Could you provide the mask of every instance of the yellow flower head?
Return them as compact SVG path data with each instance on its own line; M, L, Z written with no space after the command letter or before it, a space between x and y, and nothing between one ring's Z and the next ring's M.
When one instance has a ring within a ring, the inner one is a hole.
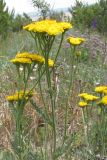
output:
M99 99L99 97L86 93L82 93L78 95L80 96L78 97L80 97L86 100L87 101L94 101L98 99Z
M44 63L45 60L43 59L45 58L39 55L34 53L34 54L26 52L22 52L24 53L18 53L16 56L16 58L28 58L35 62L40 63Z
M103 97L99 103L100 104L107 105L107 95Z
M75 46L78 45L82 44L82 43L86 41L84 40L86 39L82 38L77 37L77 38L70 36L72 37L68 37L67 39L70 44Z
M64 32L64 30L62 26L58 25L58 23L54 24L49 26L51 27L48 27L46 31L48 34L48 35L55 36Z
M28 98L33 96L33 92L31 91L25 91L25 94L24 91L23 90L19 92L17 92L13 95L7 96L6 99L10 102L21 100L24 98L27 100Z
M42 20L40 21L34 22L28 25L23 27L23 29L30 31L37 32L41 33L46 32L47 28L50 28L48 27L56 23L56 21L54 20Z
M67 30L73 27L72 26L70 23L66 22L59 22L58 24L65 30Z
M88 105L87 102L81 101L79 103L79 107L86 107Z
M85 99L88 101L93 101L99 99L99 97L91 95L87 94L89 95L84 96L84 100Z
M106 92L104 91L107 90L107 86L99 86L95 88L95 92L102 93Z
M80 93L78 96L82 98L84 98L84 95L85 97L88 93L83 92L85 93Z
M22 52L24 53L19 53L16 55L16 59L26 58L27 60L27 58L31 60L32 61L43 64L45 63L45 58L42 56L34 53L34 54L27 52ZM54 61L50 59L48 59L48 63L49 67L53 67L54 65Z
M19 93L17 90L15 94L18 95L18 94L24 96L24 95L27 96L32 97L34 93L33 92L33 91L26 90L24 93L24 90L20 90Z
M67 30L73 27L72 26L70 23L66 22L56 22L56 20L41 20L41 21L30 23L32 24L28 24L28 25L23 27L23 29L24 29L28 31L36 32L41 33L46 33L51 36L55 36L64 32L64 30Z
M16 58L30 58L30 53L28 52L21 52L23 53L18 53L16 54Z
M106 89L102 92L105 94L107 94L107 89Z
M18 64L31 64L32 63L31 59L27 58L15 58L10 61L11 62L17 65Z
M48 66L50 67L54 67L54 61L50 59L48 59Z

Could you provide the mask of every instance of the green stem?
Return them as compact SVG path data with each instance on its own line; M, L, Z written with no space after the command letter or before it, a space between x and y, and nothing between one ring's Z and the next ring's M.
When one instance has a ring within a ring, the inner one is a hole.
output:
M88 149L89 146L88 140L87 129L87 125L85 115L84 109L86 108L83 108L82 111L82 116L84 128L85 141Z
M56 129L55 114L55 100L54 95L52 89L51 83L51 79L49 69L48 63L49 51L47 52L45 52L45 62L46 60L45 64L46 74L47 82L49 93L50 98L51 102L52 111L52 115L53 129L53 155L52 156L53 160L55 159L56 145Z
M64 37L65 32L63 33L62 34L61 41L60 42L57 53L56 54L55 60L54 60L56 64L56 61L58 57L58 55L60 51Z
M66 138L67 127L67 123L68 119L67 121L68 117L68 105L70 92L73 86L73 82L75 78L76 71L77 67L77 64L75 69L74 67L75 61L74 57L75 59L74 55L75 57L74 52L75 54L75 46L73 51L73 53L71 48L71 53L69 53L73 55L70 55L70 58L72 59L70 59L72 63L70 77L70 83L68 89L69 87L68 92L66 98L67 96L67 98L65 106L66 107L65 110L65 115L64 128L63 145Z

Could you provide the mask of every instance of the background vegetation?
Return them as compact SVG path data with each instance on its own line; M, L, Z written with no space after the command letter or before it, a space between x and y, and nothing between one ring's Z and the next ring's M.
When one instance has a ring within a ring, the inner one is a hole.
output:
M69 8L70 13L72 14L72 18L73 18L72 20L75 25L75 27L80 28L78 29L83 29L83 30L87 28L90 29L95 29L101 33L103 33L103 34L107 32L106 27L107 29L107 0L100 0L96 3L91 5L85 4L83 2L76 0L76 5L71 8Z

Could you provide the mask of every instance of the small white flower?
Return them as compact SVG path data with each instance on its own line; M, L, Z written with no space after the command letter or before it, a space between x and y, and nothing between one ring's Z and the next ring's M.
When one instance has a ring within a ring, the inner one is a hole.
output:
M36 78L32 76L30 78L31 80L35 80Z
M95 82L96 86L99 85L101 84L99 82Z
M35 71L36 71L38 66L39 65L35 65L34 69L32 70Z
M23 71L23 67L18 68L21 70L19 71Z

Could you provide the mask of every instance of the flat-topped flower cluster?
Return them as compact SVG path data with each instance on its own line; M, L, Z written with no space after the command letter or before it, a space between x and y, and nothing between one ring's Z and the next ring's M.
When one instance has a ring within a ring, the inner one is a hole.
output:
M21 90L22 91L17 92L19 91L14 92L16 93L12 95L6 97L9 102L13 102L24 99L29 100L27 99L33 96L33 92L32 91L28 91L27 89L27 91Z
M85 39L83 38L77 37L73 37L71 36L67 38L67 39L70 44L75 46L78 45L83 44L81 43L85 42Z
M71 28L72 28L72 25L70 23L66 22L58 22L55 20L40 20L42 21L34 22L33 23L26 25L28 26L24 26L23 29L26 29L24 30L40 33L46 33L51 36L55 36L62 33Z
M45 58L42 56L36 53L22 52L23 53L18 53L15 58L11 60L11 62L17 65L18 64L30 64L34 62L34 63L45 64ZM48 59L48 66L50 67L54 67L54 61L52 59Z
M99 100L97 103L97 105L105 105L103 106L107 105L107 86L98 86L95 88L95 92L98 94L100 94L100 96L99 97L86 93L82 93L78 95L78 96L83 100L79 102L79 105L80 107L84 107L88 106L88 105L90 101L94 101Z

